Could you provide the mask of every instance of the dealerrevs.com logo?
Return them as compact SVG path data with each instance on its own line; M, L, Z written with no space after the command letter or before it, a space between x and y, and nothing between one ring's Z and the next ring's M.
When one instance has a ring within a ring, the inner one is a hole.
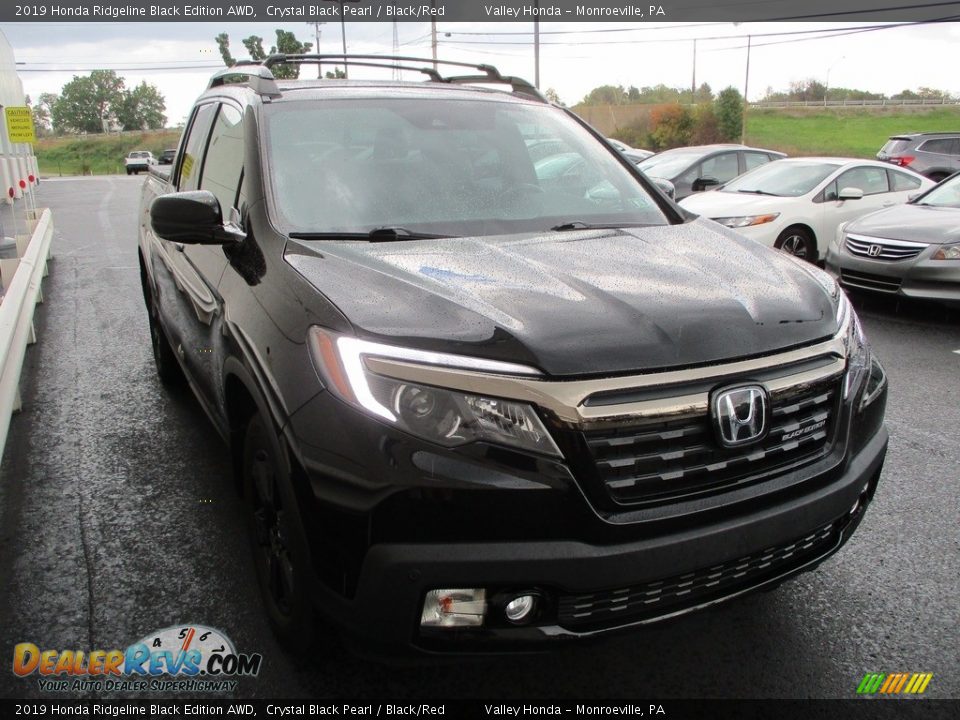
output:
M254 677L259 673L263 657L258 653L238 653L230 639L219 630L199 625L171 626L150 634L122 650L71 650L41 649L33 643L19 643L14 647L13 672L22 678L37 674L40 690L50 692L94 691L99 692L157 692L234 691L238 684L237 677Z

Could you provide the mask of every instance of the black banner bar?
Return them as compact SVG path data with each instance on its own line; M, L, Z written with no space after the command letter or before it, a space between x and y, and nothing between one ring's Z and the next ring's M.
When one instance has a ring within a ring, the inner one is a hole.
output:
M121 0L113 3L84 0L39 0L35 2L3 2L0 6L0 22L210 22L343 21L352 22L425 22L433 20L447 22L637 22L715 21L734 22L759 21L946 21L960 18L960 3L943 0L913 1L897 0L807 0L802 3L791 0L770 0L747 2L735 0L407 0L197 0L192 2L181 0Z
M615 700L415 700L403 699L389 700L299 699L277 700L192 700L170 699L131 700L75 700L51 697L31 700L0 700L0 718L149 718L174 717L288 718L345 717L361 719L376 718L450 718L454 720L481 718L599 718L614 717L680 720L794 720L858 720L917 719L932 720L960 717L960 700L884 698L837 700L653 700L646 698Z

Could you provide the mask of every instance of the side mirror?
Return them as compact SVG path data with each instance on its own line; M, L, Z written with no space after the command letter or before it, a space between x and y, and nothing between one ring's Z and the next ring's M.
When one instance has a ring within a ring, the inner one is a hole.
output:
M221 209L217 199L210 191L201 190L175 193L158 196L152 202L150 208L151 225L154 232L160 237L169 241L190 244L222 245L242 241L246 236L239 227L232 223L224 224Z
M914 192L916 193L912 193L907 196L907 202L911 203L918 199L923 193L924 192Z
M692 184L692 192L700 192L706 190L707 188L719 186L721 183L717 178L709 177L699 177Z
M837 199L841 201L846 200L857 200L862 199L864 194L861 189L852 187L846 187L841 189Z
M652 177L649 179L666 195L671 199L675 199L675 185L669 180L660 178Z

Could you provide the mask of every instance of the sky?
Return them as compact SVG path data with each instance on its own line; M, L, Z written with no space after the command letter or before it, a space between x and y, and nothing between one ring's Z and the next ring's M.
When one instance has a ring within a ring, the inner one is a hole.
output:
M640 87L661 84L689 88L696 70L696 85L706 82L716 91L731 85L744 92L748 34L751 38L748 100L756 101L769 89L786 90L791 82L812 78L836 87L847 87L889 94L926 85L960 96L960 80L954 60L960 57L960 23L925 24L858 32L853 29L879 23L545 23L541 23L540 88L554 88L565 103L574 105L595 86L606 84ZM213 37L224 31L230 35L234 57L246 56L240 39L252 34L261 35L268 50L278 27L294 32L301 41L313 41L315 28L309 23L2 23L0 28L12 45L26 93L35 100L42 92L58 92L66 81L100 67L116 69L130 88L143 80L156 85L166 100L169 126L181 123L221 60ZM443 59L496 64L502 72L534 80L533 23L438 23L439 56ZM347 49L353 53L391 53L393 40L393 22L346 23ZM430 23L397 23L400 54L430 57ZM341 24L328 23L321 26L320 51L341 52ZM353 69L351 77L362 77L378 71Z

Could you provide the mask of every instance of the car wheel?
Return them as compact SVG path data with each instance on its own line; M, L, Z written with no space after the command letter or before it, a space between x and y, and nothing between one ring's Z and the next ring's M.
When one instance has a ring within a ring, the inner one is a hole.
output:
M262 599L271 625L282 646L294 654L303 654L311 648L316 632L316 617L307 592L307 575L306 540L297 520L289 474L280 458L278 439L271 434L259 413L255 412L249 421L244 434L242 456L242 481L255 566Z
M128 169L127 168L126 173L128 176L131 175L132 171Z
M812 262L816 262L817 256L816 246L813 237L809 231L799 227L789 227L780 234L775 242L774 247L794 256Z
M148 301L149 325L154 359L158 376L162 383L170 387L176 387L182 385L186 380L173 349L162 329L157 308L151 297Z

